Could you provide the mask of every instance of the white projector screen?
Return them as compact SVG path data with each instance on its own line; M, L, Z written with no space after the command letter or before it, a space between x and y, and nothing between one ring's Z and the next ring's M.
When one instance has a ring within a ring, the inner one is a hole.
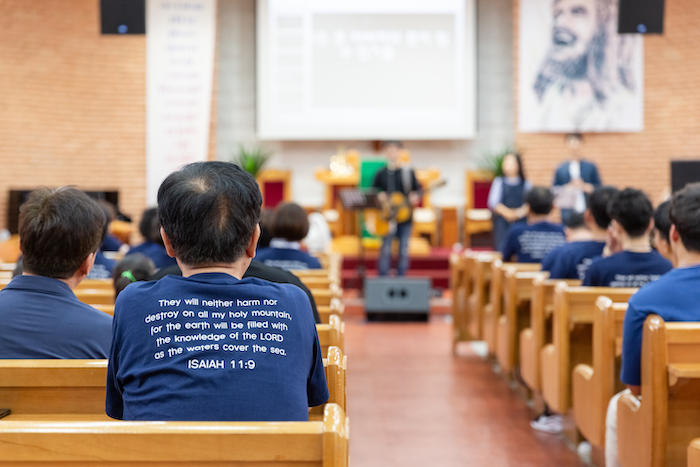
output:
M277 0L257 0L257 132L260 139L308 140L362 139L367 140L396 139L468 139L475 137L476 97L475 73L476 47L475 0Z

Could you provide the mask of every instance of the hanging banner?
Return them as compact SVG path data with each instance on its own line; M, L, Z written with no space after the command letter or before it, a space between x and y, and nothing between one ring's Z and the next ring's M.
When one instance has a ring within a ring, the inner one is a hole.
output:
M216 0L147 0L146 15L146 26L147 88L146 92L147 140L146 144L147 202L149 206L156 205L157 190L167 175L188 163L207 160L208 155L216 28Z

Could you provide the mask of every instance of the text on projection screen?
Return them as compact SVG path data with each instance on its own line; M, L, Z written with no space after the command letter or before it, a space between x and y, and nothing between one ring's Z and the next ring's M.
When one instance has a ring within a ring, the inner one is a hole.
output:
M475 137L475 9L473 0L371 0L258 0L257 75L257 121L258 137L265 139L462 139Z

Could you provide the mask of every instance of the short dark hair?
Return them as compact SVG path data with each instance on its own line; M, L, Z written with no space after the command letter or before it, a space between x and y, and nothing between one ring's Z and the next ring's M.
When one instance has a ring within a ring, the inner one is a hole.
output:
M156 267L151 259L141 253L132 253L127 255L120 261L116 264L112 273L113 277L113 286L115 290L115 299L124 288L134 281L146 281L150 279L156 271Z
M302 207L295 203L283 203L276 208L273 220L273 233L274 237L283 238L290 241L300 241L307 235L309 228L309 222L306 212Z
M581 142L584 142L584 137L582 133L566 133L564 137L564 141L568 141L570 139L575 139Z
M139 225L139 231L146 241L163 245L163 242L160 233L160 228L161 224L159 219L158 208L154 207L145 210L142 215Z
M73 276L85 259L99 248L106 219L99 205L83 192L74 187L64 187L56 189L41 188L32 192L25 203L20 207L19 230L23 260L23 270L38 275L60 279L67 279Z
M243 255L259 221L262 199L258 184L253 176L234 164L220 161L208 161L185 165L181 170L171 173L160 186L158 193L158 211L161 225L168 237L176 255L185 265L199 266L235 262Z
M670 214L671 200L662 203L658 206L654 213L654 228L658 231L662 238L666 240L667 242L670 241L670 229L671 225Z
M669 212L670 221L676 227L683 245L687 250L695 252L700 252L700 183L694 183L686 185L683 189L676 192L672 199Z
M608 214L611 219L616 221L620 224L627 234L633 237L639 237L645 234L648 228L653 215L653 207L647 196L640 190L630 188L626 188L611 199L608 205Z
M525 202L530 206L530 210L533 214L542 215L548 214L552 211L554 198L550 189L540 186L534 186L527 192Z
M610 186L603 186L595 189L588 198L588 208L598 227L605 229L609 226L611 218L608 214L608 208L610 201L620 192L617 188Z
M577 229L586 227L585 220L583 213L572 211L568 217L565 222L565 226L570 229Z

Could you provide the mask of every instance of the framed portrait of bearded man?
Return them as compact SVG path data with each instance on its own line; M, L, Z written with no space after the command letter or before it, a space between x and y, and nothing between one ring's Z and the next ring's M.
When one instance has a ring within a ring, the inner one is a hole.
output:
M520 0L519 23L518 110L519 131L524 132L638 132L643 130L643 42L640 34L617 34L618 0Z

